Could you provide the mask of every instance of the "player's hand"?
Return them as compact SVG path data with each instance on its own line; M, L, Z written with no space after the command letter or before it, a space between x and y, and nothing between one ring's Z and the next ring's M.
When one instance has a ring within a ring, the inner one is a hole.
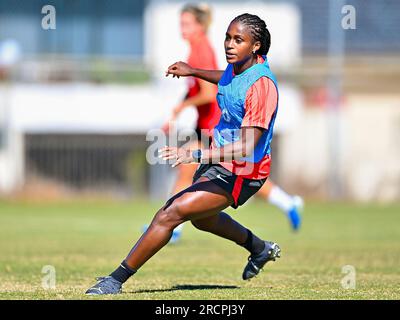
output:
M166 146L160 149L159 150L159 157L163 159L164 160L169 160L174 159L175 161L172 165L172 167L175 167L183 163L190 163L195 162L194 158L192 157L192 153L190 149Z
M166 72L166 76L167 76L171 74L175 77L179 78L181 76L189 76L193 75L193 70L194 70L191 66L184 62L180 61L169 66Z

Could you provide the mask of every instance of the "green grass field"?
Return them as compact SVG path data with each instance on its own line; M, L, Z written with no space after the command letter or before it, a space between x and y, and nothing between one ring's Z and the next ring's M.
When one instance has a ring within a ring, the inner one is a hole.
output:
M94 277L109 274L120 262L140 235L140 227L149 221L160 204L144 201L126 202L76 202L52 204L9 202L0 202L0 299L400 299L400 204L391 206L371 205L307 203L302 230L297 234L292 233L284 216L275 208L256 199L238 210L227 210L231 214L261 237L279 242L282 249L282 258L274 263L268 264L258 277L248 282L241 281L241 274L248 255L246 251L234 244L210 234L195 230L190 224L186 224L184 236L181 243L167 246L154 257L132 278L127 282L122 295L109 297L86 297L83 293L94 282ZM56 289L44 290L42 286L42 267L46 265L53 265L56 271ZM356 271L356 289L344 289L340 283L345 274L341 272L344 265L353 265Z

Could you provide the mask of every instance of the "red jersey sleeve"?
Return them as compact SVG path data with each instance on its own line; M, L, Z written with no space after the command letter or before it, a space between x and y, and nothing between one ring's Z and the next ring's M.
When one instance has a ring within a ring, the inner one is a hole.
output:
M245 105L245 114L242 123L242 127L259 127L267 129L269 128L269 124L273 114L275 112L277 104L278 96L277 90L272 80L266 77L261 77L249 88L246 94Z

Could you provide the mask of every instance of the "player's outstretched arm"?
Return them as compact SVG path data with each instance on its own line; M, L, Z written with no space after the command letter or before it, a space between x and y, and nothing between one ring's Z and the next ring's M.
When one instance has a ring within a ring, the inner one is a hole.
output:
M179 78L181 76L193 76L214 84L218 84L219 81L222 76L223 71L219 70L205 70L201 69L193 68L185 62L179 61L169 66L166 72L166 77L170 74Z

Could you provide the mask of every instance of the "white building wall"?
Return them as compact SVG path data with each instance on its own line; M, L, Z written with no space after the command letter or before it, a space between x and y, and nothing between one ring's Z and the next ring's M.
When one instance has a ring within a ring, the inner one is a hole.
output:
M348 96L346 104L340 112L341 135L340 173L342 189L345 198L360 201L400 201L400 95L382 95L356 94ZM281 134L279 149L280 164L276 167L282 180L282 184L290 190L302 194L327 197L331 181L329 175L330 165L329 144L328 115L324 109L318 108L307 108L301 116L301 121L296 123L291 130L286 131Z
M22 186L24 178L24 150L23 133L16 131L12 131L8 133L6 144L0 151L0 194L7 194L17 189Z

